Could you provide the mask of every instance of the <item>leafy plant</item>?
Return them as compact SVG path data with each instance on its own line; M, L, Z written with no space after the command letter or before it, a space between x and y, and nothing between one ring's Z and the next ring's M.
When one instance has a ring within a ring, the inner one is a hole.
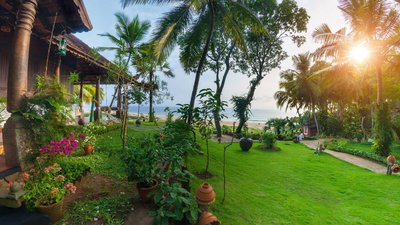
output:
M42 168L39 165L38 170L33 170L32 174L26 183L24 188L26 192L23 197L28 208L32 210L40 205L50 205L61 201L68 192L75 193L76 187L71 183L67 183L66 179L62 174L62 169L57 163L53 163L55 164Z
M231 101L233 104L233 106L234 116L240 120L241 121L247 121L251 112L250 107L251 109L251 104L249 100L244 96L233 96L231 100ZM240 133L242 128L243 128L244 123L243 122L242 126L237 128L236 133L237 134L239 134Z
M376 123L374 128L375 130L375 139L373 147L376 153L380 155L381 156L388 156L390 153L390 145L392 144L393 140L393 133L389 108L387 103L383 103L383 105L381 106L377 105L376 118L375 116Z
M154 198L155 204L159 206L157 210L149 212L151 216L155 217L155 224L167 225L177 221L187 220L190 224L194 224L197 220L200 212L194 195L183 188L177 183L170 185L166 183L162 183L157 187Z
M274 133L270 132L265 132L262 136L262 141L266 148L268 149L272 149L274 146L276 142L276 135Z
M134 180L144 185L149 185L153 183L157 175L157 171L159 167L161 146L154 138L150 137L145 137L139 140L137 140L132 138L128 140L129 142L127 146L126 152L124 152L122 158L125 163L126 168L129 180Z

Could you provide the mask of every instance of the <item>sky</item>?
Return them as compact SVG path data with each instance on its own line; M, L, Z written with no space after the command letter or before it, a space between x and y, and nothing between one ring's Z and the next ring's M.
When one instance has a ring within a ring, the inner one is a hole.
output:
M292 63L291 56L301 53L314 50L319 45L313 42L311 35L314 29L323 23L326 23L335 31L345 26L345 21L339 9L337 8L338 0L297 0L298 5L305 8L310 17L307 33L304 34L307 39L306 43L299 48L289 40L285 41L284 48L288 53L289 57L281 63L281 67L272 71L262 80L261 84L257 87L254 100L252 103L252 109L262 109L267 110L279 117L293 116L296 112L292 111L279 110L273 97L274 93L279 89L279 73L284 70L292 68ZM123 12L131 18L138 15L140 20L147 20L151 22L152 28L155 28L158 20L161 16L171 8L167 6L143 5L136 5L123 9L120 4L119 0L84 0L84 2L93 25L93 30L89 32L76 34L76 36L92 47L113 46L108 39L97 35L107 32L114 34L114 28L116 21L114 14L117 12ZM194 74L188 74L184 72L179 61L179 51L177 46L170 56L168 61L176 77L172 79L164 78L168 83L168 87L169 91L174 98L174 101L166 101L160 105L167 106L174 106L179 103L189 103L194 80ZM239 74L235 74L231 72L228 76L227 81L222 98L227 101L234 95L242 95L246 94L249 87L249 80L246 75ZM207 72L202 75L200 82L199 89L210 87L214 89L215 85L214 81L215 77L212 73ZM110 104L113 87L103 87L106 91L107 96L102 105ZM113 59L114 52L105 52L100 53L110 60ZM151 38L149 34L147 38Z

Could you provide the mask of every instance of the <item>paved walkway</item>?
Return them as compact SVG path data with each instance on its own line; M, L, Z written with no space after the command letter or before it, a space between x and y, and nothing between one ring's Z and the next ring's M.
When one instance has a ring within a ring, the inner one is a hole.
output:
M345 161L358 166L369 170L377 173L386 174L386 167L383 165L373 161L363 158L346 153L329 150L325 150L324 152L344 161ZM324 142L324 140L314 140L310 141L303 141L304 144L310 148L315 149L319 144Z

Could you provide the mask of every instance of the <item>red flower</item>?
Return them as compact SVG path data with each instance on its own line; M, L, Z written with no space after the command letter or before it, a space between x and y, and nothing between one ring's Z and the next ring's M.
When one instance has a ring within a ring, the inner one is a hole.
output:
M161 132L159 136L161 140L162 139L165 138L165 135L162 133Z
M80 134L78 136L80 140L81 138L81 140L85 139L85 135L84 134Z

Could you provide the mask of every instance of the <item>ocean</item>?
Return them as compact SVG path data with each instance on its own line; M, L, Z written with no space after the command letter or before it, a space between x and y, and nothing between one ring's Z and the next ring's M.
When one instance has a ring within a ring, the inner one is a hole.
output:
M276 109L251 109L252 115L251 113L249 121L254 122L265 122L269 119L274 118L284 118L287 116L292 116L284 112ZM178 114L174 111L177 111L178 107L174 106L155 106L154 109L156 115L166 116L168 112L165 112L165 108L168 107L175 114L173 115L177 115ZM234 121L238 120L233 116L233 109L231 108L226 108L224 114L226 117L222 120L229 121ZM141 106L140 109L140 114L142 114L147 115L149 111L149 107L147 106ZM136 114L138 110L137 105L132 105L130 106L129 107L129 112L132 113Z

